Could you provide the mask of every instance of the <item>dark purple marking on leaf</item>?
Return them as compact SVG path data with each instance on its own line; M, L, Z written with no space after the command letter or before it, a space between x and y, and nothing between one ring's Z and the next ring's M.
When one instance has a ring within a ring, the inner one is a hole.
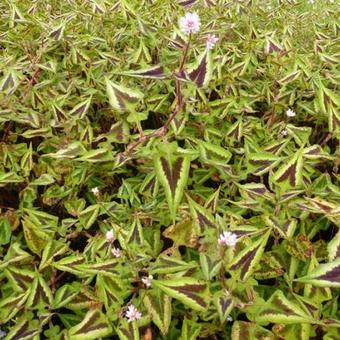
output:
M145 192L149 190L152 192L154 190L156 181L155 182L155 178L152 178L147 184L144 189L144 193Z
M321 149L317 144L316 146L312 146L314 147L310 149L306 154L307 155L317 155L321 153L321 152L320 148Z
M53 30L50 34L50 36L56 39L57 40L59 40L62 32L62 27L60 27L54 31Z
M337 266L331 269L331 270L324 274L318 277L317 279L322 280L324 280L332 282L340 283L340 265L337 265Z
M109 270L111 272L115 272L114 267L118 266L117 265L117 263L113 262L112 262L105 264L101 264L89 266L89 269L98 270Z
M332 115L332 119L333 129L337 129L335 128L340 125L340 119L337 117L335 112L333 112Z
M282 182L288 179L291 186L296 186L296 173L297 165L295 161L293 164L289 166L286 170L277 180L278 182Z
M253 231L241 230L233 229L232 232L238 236L236 237L240 237L245 235L249 235L258 231Z
M70 267L83 264L85 260L83 259L78 259L76 260L72 261L74 262L64 263L63 266L70 266Z
M320 202L316 200L313 200L313 203L319 208L327 213L330 213L331 212L333 208L328 206L327 205Z
M240 277L243 281L243 279L248 271L250 265L252 261L255 256L261 245L259 245L252 250L248 252L240 258L241 259L229 268L233 270L240 268L242 268L241 271Z
M121 91L116 88L114 88L115 94L116 92L117 99L119 103L119 105L122 109L126 109L126 105L125 104L126 102L131 103L137 103L139 99L139 98L131 96L128 95L128 94Z
M22 339L24 335L27 331L29 326L29 322L27 321L26 320L23 324L18 330L14 336L13 338L12 336L12 340L17 340Z
M197 217L199 224L201 233L202 232L204 232L205 226L211 227L215 227L214 223L211 222L207 217L202 214L197 210L196 211Z
M100 318L100 312L98 311L96 311L87 321L77 332L76 334L80 334L90 332L90 331L99 329L108 327L106 323L101 323L95 324L95 321ZM96 325L93 325L94 324Z
M196 83L198 87L199 87L203 86L206 74L207 74L207 54L205 54L197 68L188 74L190 79Z
M256 160L252 159L248 161L250 162L249 163L256 166L264 166L266 167L272 164L273 162L274 161L266 160Z
M12 74L9 74L2 87L2 90L7 90L5 89L13 88L15 84L13 78L12 79Z
M13 272L11 271L12 274L15 280L22 289L27 289L27 287L31 282L32 284L33 278L31 276L22 274L23 273Z
M40 297L47 305L49 302L48 298L43 288L39 282L38 282L34 297L33 302L33 306L37 305L39 301Z
M14 299L9 301L1 306L3 307L1 308L12 308L12 309L17 307L20 304L21 300L24 296L24 294L20 294L19 296Z
M161 157L160 159L163 170L166 176L173 196L175 195L175 193L178 181L180 177L180 173L182 168L183 162L183 158L178 158L175 162L171 169L170 165L165 158Z
M141 242L141 238L139 232L137 223L134 223L133 230L133 231L129 240L129 242L134 242L134 241L138 244L142 243Z
M186 7L192 6L193 4L197 2L197 0L182 0L177 3L180 5Z
M137 74L144 77L153 78L161 78L159 79L165 78L164 69L163 71L163 66L157 66L153 68L145 71L143 72L138 72L137 70L136 74Z
M262 195L261 196L265 194L267 190L265 189L267 188L262 187L258 187L256 188L246 188L246 192L247 191L254 193L258 195Z
M79 113L79 117L80 115L81 117L84 112L86 108L87 104L88 103L85 103L82 105L73 112L72 111L72 116L77 116Z
M220 297L219 300L219 304L223 314L224 313L225 313L228 308L231 304L232 303L232 299L224 298L225 297Z
M249 323L245 322L241 322L239 329L240 333L238 338L241 339L251 339L251 338L250 329L249 331L250 326Z
M272 302L282 311L286 314L289 315L293 315L295 314L294 310L291 309L283 303L283 302L277 295Z
M188 284L190 285L171 287L175 290L187 296L196 302L196 303L205 308L206 307L206 303L203 298L199 296L196 294L194 293L203 291L206 287L206 285L204 284Z
M268 51L269 53L274 52L281 52L282 50L282 48L277 44L272 41L273 40L268 39Z
M305 302L304 303L304 304L310 313L312 314L318 310L319 309L315 306L309 303Z
M36 336L39 332L39 330L35 329L36 330L27 331L27 332L20 335L20 336L19 338L16 334L12 339L11 337L11 340L16 339L22 339L24 338L29 339L33 339L35 335Z
M275 153L280 149L280 147L285 143L283 142L276 144L265 149L265 151L272 153L276 154Z

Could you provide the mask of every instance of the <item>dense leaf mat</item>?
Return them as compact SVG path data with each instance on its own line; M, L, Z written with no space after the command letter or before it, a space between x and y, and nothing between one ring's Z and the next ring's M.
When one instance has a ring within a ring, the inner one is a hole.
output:
M340 134L339 5L338 1L260 0L47 0L2 0L0 7L0 337L11 339L210 339L339 339L340 236L339 141ZM187 16L178 24L187 11L200 16Z

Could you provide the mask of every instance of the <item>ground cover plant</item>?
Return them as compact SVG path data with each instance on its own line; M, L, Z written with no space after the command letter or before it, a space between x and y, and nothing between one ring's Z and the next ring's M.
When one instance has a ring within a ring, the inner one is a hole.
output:
M191 339L340 339L338 298L340 283L340 154L339 73L340 45L339 5L336 1L274 0L46 0L3 0L0 4L0 339Z

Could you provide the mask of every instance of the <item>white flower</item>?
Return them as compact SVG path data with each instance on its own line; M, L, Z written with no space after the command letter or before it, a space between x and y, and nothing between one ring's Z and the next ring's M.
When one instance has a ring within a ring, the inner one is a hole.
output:
M228 323L229 322L232 322L233 320L233 318L229 315L227 318Z
M95 187L91 189L92 193L96 196L100 195L99 194L99 190L98 187Z
M151 286L151 280L154 278L152 277L154 276L150 275L147 277L143 277L141 280L146 287L146 288L150 288Z
M4 338L6 336L6 332L5 332L0 329L0 339Z
M281 132L282 136L287 136L288 135L288 131L285 129L284 128Z
M119 248L115 248L115 246L111 251L114 256L118 258L121 257L121 250Z
M218 38L213 34L208 34L207 38L206 39L206 48L208 49L212 49L215 45L218 40Z
M180 18L179 23L180 30L185 34L196 33L199 31L200 27L200 19L197 13L189 13L189 12L184 15L184 16Z
M125 315L128 320L128 322L132 322L133 321L138 320L140 319L142 315L137 309L134 305L133 305L132 304L128 306L128 309Z
M226 231L219 235L218 243L223 246L225 245L227 246L234 247L236 244L238 240L237 239L237 235L231 232Z
M113 230L109 230L111 231L107 231L106 234L106 241L110 243L114 243L112 242L116 239L115 238Z
M288 117L292 117L296 116L296 112L289 108L288 109L286 112L286 114Z
M316 2L313 0L309 0L309 1L310 4L314 4Z

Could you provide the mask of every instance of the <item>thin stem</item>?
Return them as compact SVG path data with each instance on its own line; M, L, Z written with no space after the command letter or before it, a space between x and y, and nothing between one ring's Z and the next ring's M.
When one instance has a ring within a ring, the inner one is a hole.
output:
M163 137L171 123L182 109L183 105L182 95L181 90L181 85L180 81L176 78L176 84L175 88L176 96L176 106L173 112L169 118L163 126L155 131L147 135L141 135L139 139L135 142L128 145L126 150L123 155L130 153L139 145L148 141L154 137ZM188 55L191 39L191 34L189 34L188 41L185 46L182 59L181 60L178 73L182 72Z

